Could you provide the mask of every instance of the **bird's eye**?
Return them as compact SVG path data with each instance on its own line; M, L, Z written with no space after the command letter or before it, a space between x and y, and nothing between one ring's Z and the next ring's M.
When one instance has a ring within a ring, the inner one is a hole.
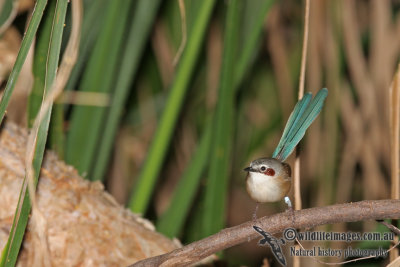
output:
M259 169L263 172L267 169L265 168L267 167L263 166Z

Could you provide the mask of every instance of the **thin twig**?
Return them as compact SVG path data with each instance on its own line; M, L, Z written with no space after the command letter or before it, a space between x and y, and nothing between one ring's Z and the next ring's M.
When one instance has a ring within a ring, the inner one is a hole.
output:
M222 230L218 233L165 254L143 260L132 265L130 267L151 266L186 266L196 262L221 250L255 239L259 234L253 230L253 225L257 225L267 232L274 234L281 232L287 228L295 228L299 229L310 228L320 225L344 222L353 222L367 220L391 219L400 218L400 200L371 200L352 203L340 204L324 207L319 207L295 211L296 222L293 225L292 214L285 212L268 217L264 217L254 221L249 221L240 225Z
M382 220L378 220L378 222L384 225L388 228L394 233L395 233L395 234L400 236L400 229L393 225L388 223L387 222Z

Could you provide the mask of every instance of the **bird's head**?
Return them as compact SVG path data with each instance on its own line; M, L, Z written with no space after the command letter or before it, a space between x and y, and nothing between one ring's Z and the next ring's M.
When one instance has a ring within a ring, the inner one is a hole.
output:
M291 169L289 164L285 163L273 158L261 158L255 160L251 162L249 167L248 167L243 170L249 172L250 176L253 173L258 173L272 178L277 177L281 177L285 179L290 179L291 175Z

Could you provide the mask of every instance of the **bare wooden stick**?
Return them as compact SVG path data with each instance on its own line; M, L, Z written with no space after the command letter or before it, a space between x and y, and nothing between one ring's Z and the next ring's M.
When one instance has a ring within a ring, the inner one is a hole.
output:
M281 213L271 216L261 218L255 221L251 221L229 228L224 229L213 235L162 255L143 260L131 265L131 267L152 266L186 266L196 262L219 251L251 240L259 237L259 234L253 230L252 226L255 225L272 234L278 233L289 227L298 229L311 228L319 225L339 223L340 222L351 222L367 220L391 219L400 218L400 200L370 200L359 202L340 204L324 207L319 207L295 211L295 224L292 223L292 214L287 212Z

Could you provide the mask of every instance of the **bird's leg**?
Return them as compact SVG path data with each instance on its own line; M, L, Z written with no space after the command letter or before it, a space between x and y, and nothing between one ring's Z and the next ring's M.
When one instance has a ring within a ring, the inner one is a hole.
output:
M284 200L288 207L288 208L287 212L288 210L291 214L292 218L292 223L294 227L295 221L295 219L294 210L290 199L287 195L286 197L285 195Z
M287 195L286 197L285 195L284 200L287 205L289 209L289 210L293 210L293 207L290 199Z
M259 205L258 201L257 203L253 214L253 219L254 221L257 220L257 213Z

